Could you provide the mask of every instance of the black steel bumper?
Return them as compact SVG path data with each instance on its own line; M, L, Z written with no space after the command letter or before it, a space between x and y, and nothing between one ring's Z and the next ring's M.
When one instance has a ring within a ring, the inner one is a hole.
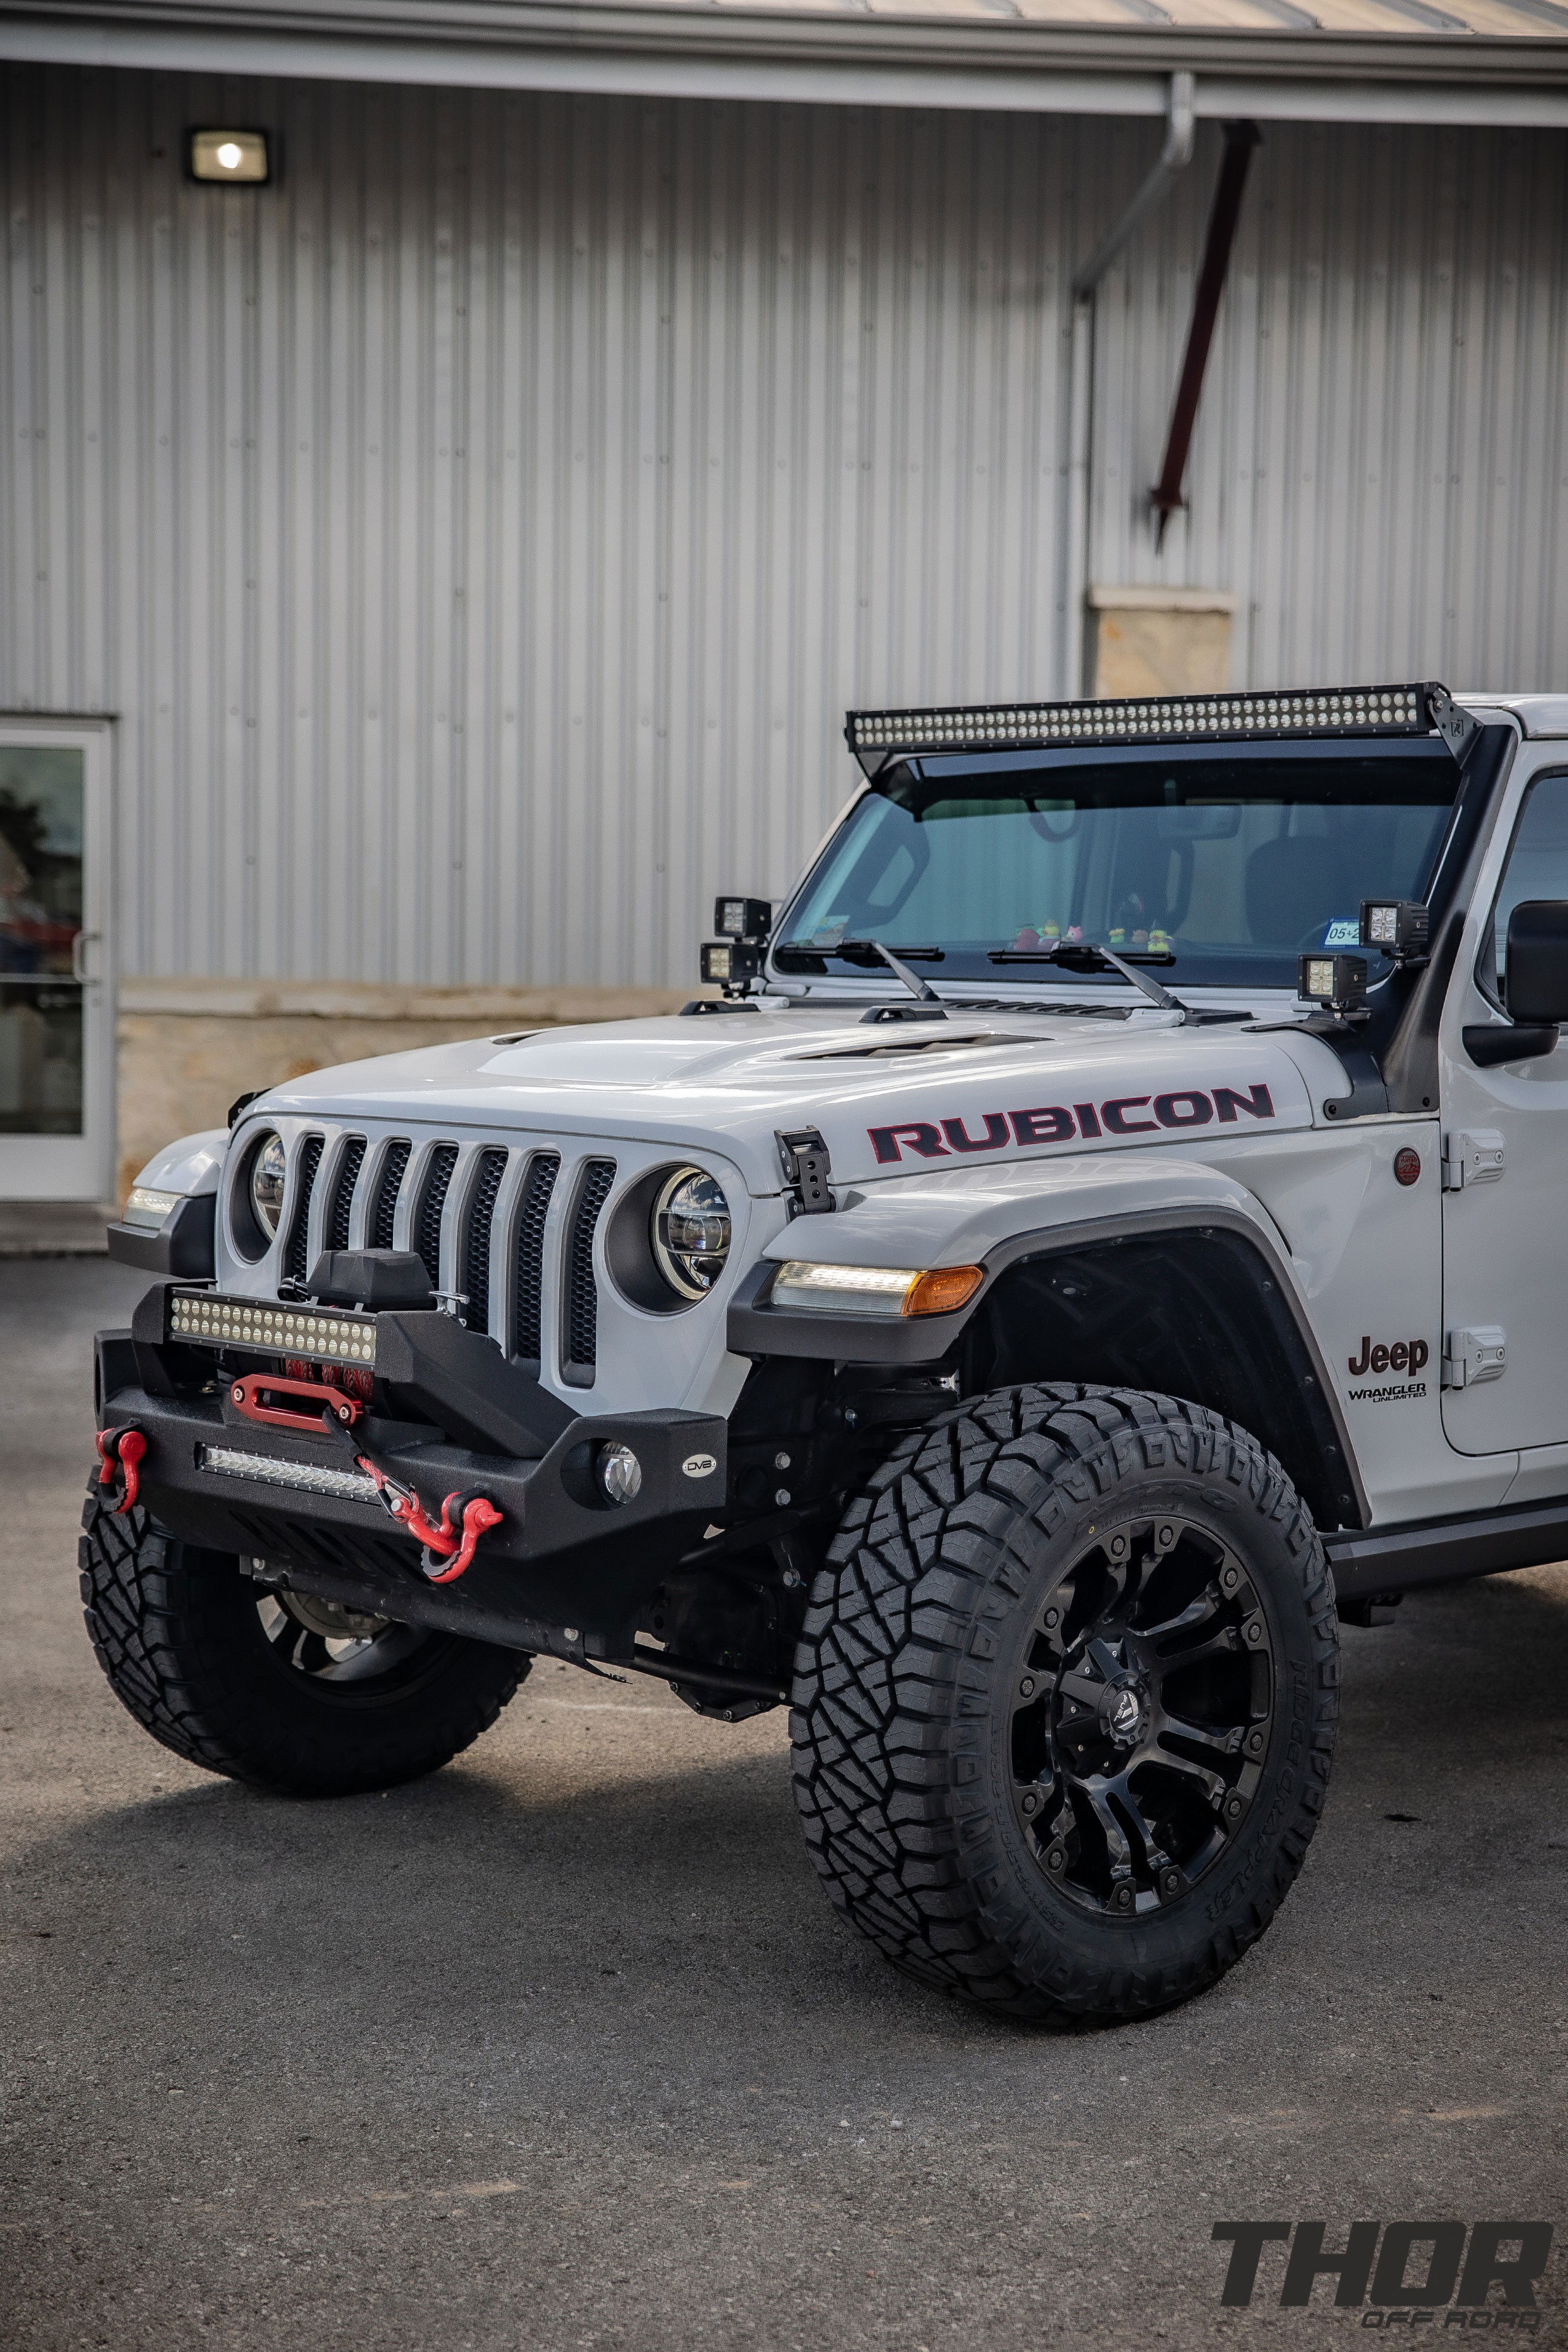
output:
M503 1514L458 1583L434 1587L420 1569L420 1545L392 1518L341 1440L259 1425L235 1407L232 1376L256 1363L169 1340L163 1286L143 1300L131 1330L101 1332L97 1339L98 1426L139 1428L147 1442L139 1474L141 1496L159 1524L184 1541L265 1564L265 1577L382 1612L516 1646L572 1655L611 1655L626 1643L637 1606L672 1564L698 1543L727 1499L727 1423L721 1417L674 1410L578 1415L449 1318L428 1314L377 1317L377 1384L372 1407L354 1431L354 1441L417 1496L434 1521L447 1494L481 1490ZM607 1444L629 1446L642 1468L639 1493L616 1506L599 1486L597 1457ZM193 1360L219 1372L207 1393L193 1393Z

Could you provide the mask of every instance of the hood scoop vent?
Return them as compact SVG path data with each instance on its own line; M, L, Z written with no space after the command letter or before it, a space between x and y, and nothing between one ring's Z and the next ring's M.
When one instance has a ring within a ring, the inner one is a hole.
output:
M811 1061L848 1058L876 1058L1010 1046L1030 1044L1057 1042L1048 1034L1029 1035L1016 1032L883 1038L874 1043L814 1050L788 1056L789 1060Z

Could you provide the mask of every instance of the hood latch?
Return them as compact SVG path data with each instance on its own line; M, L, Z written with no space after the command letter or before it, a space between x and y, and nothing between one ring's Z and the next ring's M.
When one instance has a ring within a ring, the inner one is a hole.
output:
M828 1148L819 1130L810 1129L787 1132L776 1131L776 1139L789 1200L789 1216L833 1213L836 1205L831 1188L831 1164Z

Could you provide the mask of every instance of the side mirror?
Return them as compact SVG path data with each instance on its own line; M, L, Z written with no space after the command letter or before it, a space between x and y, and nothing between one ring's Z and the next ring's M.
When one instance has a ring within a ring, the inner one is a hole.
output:
M1513 908L1508 926L1505 968L1505 1003L1511 1020L1519 1024L1568 1023L1568 901L1540 900L1522 902Z
M1467 1055L1479 1066L1498 1066L1553 1053L1558 1042L1559 1024L1568 1021L1568 901L1521 901L1511 913L1506 941L1504 996L1509 1018L1508 1024L1467 1025L1462 1034Z

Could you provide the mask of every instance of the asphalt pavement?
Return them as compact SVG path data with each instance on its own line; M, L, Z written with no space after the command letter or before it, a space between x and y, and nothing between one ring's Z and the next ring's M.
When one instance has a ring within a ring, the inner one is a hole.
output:
M1568 2025L1568 1569L1412 1597L1393 1629L1344 1633L1344 1722L1326 1819L1295 1890L1263 1943L1206 1999L1138 2028L1071 2034L1017 2031L904 1981L831 1914L805 1857L789 1791L784 1715L737 1727L702 1722L664 1692L539 1666L492 1732L438 1777L381 1797L308 1804L269 1800L188 1767L145 1737L102 1681L81 1625L73 1555L90 1441L89 1331L127 1317L139 1279L99 1259L0 1264L0 2346L217 2352L477 2352L806 2347L811 2352L1024 2352L1041 2346L1347 2345L1379 2312L1280 2305L1281 2250L1266 2248L1251 2307L1224 2310L1216 2220L1326 2220L1333 2247L1355 2219L1548 2219L1568 2238L1563 2091ZM1487 2339L1568 2344L1568 2247L1543 2275L1537 2324L1494 2310ZM1437 2310L1426 2334L1451 2338L1465 2313Z

